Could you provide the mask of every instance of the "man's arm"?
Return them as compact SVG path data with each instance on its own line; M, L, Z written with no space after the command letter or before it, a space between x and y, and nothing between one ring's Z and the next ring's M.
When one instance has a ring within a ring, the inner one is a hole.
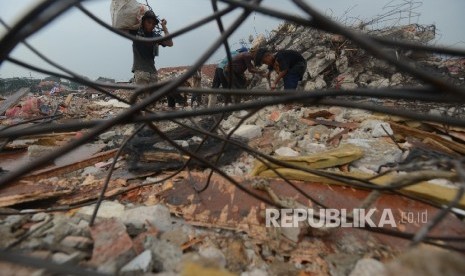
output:
M275 60L274 67L278 74L276 78L271 86L271 88L273 91L276 87L279 81L284 78L284 76L288 73L289 69L289 64L287 60L277 56Z
M287 68L286 70L280 71L280 72L274 81L271 86L271 88L273 91L276 87L276 86L281 79L287 74L288 70Z
M164 33L165 36L169 35L169 33L166 24L167 26L167 21L164 19L162 19L161 22L162 29ZM168 39L170 40L166 40L160 43L162 46L166 46L171 47L174 45L172 39Z
M259 74L263 77L267 76L266 75L266 72L262 70L256 68L249 62L247 66L249 67L247 68L249 72L255 74Z
M263 77L267 76L266 75L266 72L257 68L256 69L252 63L252 57L249 53L249 58L246 59L247 70L251 73L255 74L259 74Z

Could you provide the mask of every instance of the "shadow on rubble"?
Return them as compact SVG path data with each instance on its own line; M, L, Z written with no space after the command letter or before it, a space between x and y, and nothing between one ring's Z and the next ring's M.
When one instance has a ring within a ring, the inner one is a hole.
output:
M134 173L144 173L149 172L158 173L167 170L174 170L182 168L189 159L190 155L177 149L171 144L158 135L147 126L141 131L131 140L126 148L127 158L128 170ZM165 132L165 135L191 153L205 159L218 166L222 166L230 164L236 160L242 153L242 149L232 144L227 144L223 150L223 141L209 137L206 141L202 143L204 136L184 127L181 126ZM202 120L192 127L199 127L209 132L214 126L215 122L214 117L209 117ZM205 169L209 166L194 158L188 164L189 169ZM248 142L242 138L234 138L233 136L232 140L243 142Z

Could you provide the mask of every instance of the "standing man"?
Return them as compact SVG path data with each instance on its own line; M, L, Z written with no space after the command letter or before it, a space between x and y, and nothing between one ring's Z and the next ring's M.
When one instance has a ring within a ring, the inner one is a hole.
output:
M274 56L270 51L265 48L258 49L254 60L255 66L261 66L263 63L267 65L269 70L267 78L270 78L271 71L275 70L278 75L274 81L269 85L272 90L276 89L276 86L282 78L284 82L284 89L296 89L299 83L302 79L307 67L307 63L301 54L296 51L292 50L280 50Z
M193 74L192 79L192 87L195 88L200 88L201 86L202 73L201 72L201 67ZM194 102L197 102L197 105L200 106L202 105L202 95L198 93L193 93L191 97L191 104L190 102L191 108L194 106Z
M158 43L152 42L133 41L133 64L132 71L134 74L134 80L136 84L142 85L146 85L158 82L158 77L157 70L155 66L155 57L158 56L159 45L166 47L172 47L174 42L170 39ZM163 37L162 35L154 30L156 26L160 23L165 36L169 34L167 27L167 22L164 18L160 21L152 10L148 10L143 15L139 29L135 31L130 31L130 33L138 38L150 38L150 39ZM168 106L174 108L176 99L174 95L168 95Z

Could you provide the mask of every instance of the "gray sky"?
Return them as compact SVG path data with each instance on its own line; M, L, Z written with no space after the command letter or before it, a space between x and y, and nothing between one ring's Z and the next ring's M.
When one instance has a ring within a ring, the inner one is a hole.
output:
M120 81L127 81L131 76L132 56L131 41L120 37L99 26L77 9L73 9L57 18L48 26L27 40L31 44L54 61L82 75L95 79L99 76L113 78ZM464 16L465 0L417 0L422 4L413 11L421 15L417 18L413 18L411 23L436 24L438 43L465 48ZM157 68L193 64L219 35L217 25L213 23L176 38L173 47L161 48L160 55L156 60ZM366 21L378 15L386 13L389 9L382 7L389 3L393 5L403 3L407 0L307 0L307 2L322 12L337 18L342 18L351 23L361 19ZM212 13L210 0L148 0L149 3L158 15L168 21L168 29L172 32L184 27ZM272 31L280 22L273 18L254 13L229 40L233 48L238 46L241 39L247 41L249 36ZM12 25L22 15L37 4L39 0L0 0L0 18ZM96 1L87 1L83 4L96 15L106 22L110 23L110 0L98 0ZM39 74L4 62L0 67L0 78L22 76L43 77ZM52 69L23 46L19 46L11 53L14 57L47 69ZM263 5L302 15L290 0L264 0ZM207 63L217 63L224 55L224 49L219 49ZM238 16L238 11L224 18L227 26ZM5 29L0 26L0 37L6 33ZM142 4L146 1L139 0ZM408 23L407 19L402 23Z

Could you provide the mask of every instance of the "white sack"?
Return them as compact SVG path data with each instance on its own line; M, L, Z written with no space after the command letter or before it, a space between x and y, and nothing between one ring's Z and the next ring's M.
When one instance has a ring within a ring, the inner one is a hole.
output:
M146 6L137 2L136 0L112 0L110 8L111 15L112 21L112 26L117 29L124 30L136 30L139 28L141 19L144 14L147 10Z

